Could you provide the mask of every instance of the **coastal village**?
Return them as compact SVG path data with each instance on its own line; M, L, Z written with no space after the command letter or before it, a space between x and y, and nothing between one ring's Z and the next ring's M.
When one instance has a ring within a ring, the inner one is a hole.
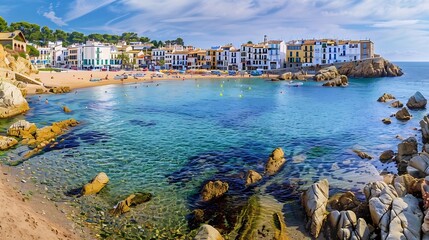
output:
M188 229L166 230L162 232L150 225L138 224L134 218L120 217L130 215L152 199L152 193L133 192L127 197L117 199L117 204L113 207L99 202L94 211L69 214L75 219L86 218L81 225L92 227L96 237L102 239L142 239L143 234L154 234L149 239L282 239L324 238L329 239L427 239L429 235L429 179L427 179L429 162L429 119L426 115L420 122L421 131L420 144L415 136L403 139L399 136L397 149L388 149L380 154L380 161L396 163L398 174L377 175L378 181L365 183L363 192L365 199L359 199L353 191L337 192L330 197L329 180L312 178L310 186L299 194L306 232L292 231L286 226L283 204L268 194L261 194L261 189L276 188L290 188L293 196L298 196L293 186L284 184L273 187L269 185L271 180L278 176L287 164L286 152L280 146L267 154L263 164L249 161L243 174L226 174L220 179L206 179L197 194L195 203L189 204ZM157 48L150 43L136 42L120 42L116 44L108 44L94 41L66 46L61 42L50 42L45 46L32 45L39 53L38 58L25 55L28 45L26 38L21 31L0 33L0 88L1 92L0 117L6 119L26 112L31 108L25 97L29 85L37 85L39 97L31 103L49 107L52 102L40 100L42 94L58 94L70 92L70 88L52 87L51 83L60 81L61 75L49 72L44 73L49 81L37 78L43 75L37 71L46 68L70 72L61 84L77 81L79 72L85 72L92 77L98 72L125 70L144 71L195 70L218 71L259 71L266 72L281 70L286 73L278 74L275 80L305 80L294 74L304 68L315 68L315 74L310 78L329 87L347 87L349 77L394 77L403 75L402 69L374 53L374 43L370 40L311 39L286 41L269 39L266 35L260 43L243 43L237 48L230 44L203 49L191 46L175 45ZM33 157L51 151L74 136L66 134L86 120L70 118L41 127L22 119L7 123L5 135L0 137L0 146L5 150L23 146L19 161L11 163L11 167L18 166ZM34 238L48 234L51 239L80 239L86 237L48 222L42 215L28 209L19 201L10 200L15 198L8 196L4 204L14 203L14 212L0 213L0 217L25 212L25 217L19 216L20 222L32 222L41 223L43 230L36 234ZM390 116L402 123L412 119L412 113L426 108L427 100L419 91L407 99L405 106L391 94L384 93L374 104L383 104L397 112ZM74 191L67 192L69 198L79 203L89 200L90 205L100 191L117 179L111 178L104 172L99 172L94 178ZM353 149L353 154L363 161L374 159L372 155L358 149ZM74 110L62 105L54 109L62 114L73 114ZM144 79L145 89L160 87L150 79ZM5 228L17 228L20 234L26 233L9 220ZM388 125L392 124L392 120L388 116L377 123ZM130 86L123 84L122 88L137 89L139 85ZM108 91L103 89L99 95L108 96ZM193 162L188 164L205 164L204 160ZM15 235L9 232L6 239L13 239ZM156 125L156 123L139 123L144 126ZM31 184L23 179L17 184ZM1 181L0 190L8 188ZM118 231L116 225L125 226ZM3 178L10 177L5 171ZM73 96L80 97L76 90ZM419 145L423 146L422 151L418 151ZM331 170L339 167L333 164ZM93 111L82 107L83 111ZM299 162L295 155L293 161ZM335 68L340 62L342 67ZM220 88L224 87L221 81Z

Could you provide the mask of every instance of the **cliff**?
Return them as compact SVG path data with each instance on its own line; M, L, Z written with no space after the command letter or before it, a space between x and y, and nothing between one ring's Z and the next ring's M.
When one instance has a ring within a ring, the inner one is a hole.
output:
M351 62L345 63L340 67L338 69L339 74L344 75L348 77L363 78L390 77L394 77L403 75L402 69L386 60L380 57L381 58L375 58L357 61L358 62Z

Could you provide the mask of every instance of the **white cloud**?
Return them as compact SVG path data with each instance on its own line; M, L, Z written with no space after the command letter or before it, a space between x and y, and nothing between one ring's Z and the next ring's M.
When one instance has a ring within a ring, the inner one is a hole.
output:
M98 9L114 2L116 1L114 0L96 0L98 1L90 0L75 0L70 3L69 7L70 9L65 16L65 19L67 22L72 20L77 19L94 11Z
M43 16L47 18L59 26L66 26L67 24L66 22L62 20L62 18L56 16L55 11L54 13L52 2L49 7L49 11L43 13Z

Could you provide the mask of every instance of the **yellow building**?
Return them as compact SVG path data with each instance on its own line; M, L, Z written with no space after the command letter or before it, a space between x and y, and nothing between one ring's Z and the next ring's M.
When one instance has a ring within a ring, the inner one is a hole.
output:
M288 67L301 67L304 59L304 52L302 46L303 48L303 41L292 41L287 44L286 58L287 66Z
M314 50L315 40L305 40L303 44L302 43L302 48L304 56L303 55L302 63L305 65L311 65L313 62Z
M208 66L208 69L214 70L217 69L216 58L216 51L217 53L218 49L210 49L206 51L206 64L204 64Z

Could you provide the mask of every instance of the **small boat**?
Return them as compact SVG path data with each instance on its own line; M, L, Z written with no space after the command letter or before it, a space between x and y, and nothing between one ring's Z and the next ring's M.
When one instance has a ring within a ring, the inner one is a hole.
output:
M286 83L286 85L294 87L302 86L304 84L301 82L296 82L290 81Z

